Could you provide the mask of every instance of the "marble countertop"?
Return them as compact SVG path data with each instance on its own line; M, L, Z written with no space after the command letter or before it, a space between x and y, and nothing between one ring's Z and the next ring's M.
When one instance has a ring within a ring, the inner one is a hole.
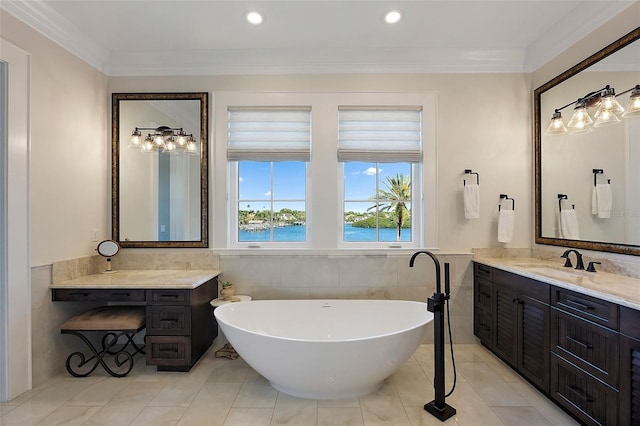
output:
M83 276L73 279L55 283L50 286L51 289L73 289L77 288L110 289L134 288L141 289L169 288L178 289L194 289L222 273L218 270L120 270L113 273L103 273Z
M604 272L589 272L563 267L563 259L553 262L535 258L479 258L473 258L473 261L479 263L564 288L635 309L640 310L640 279Z

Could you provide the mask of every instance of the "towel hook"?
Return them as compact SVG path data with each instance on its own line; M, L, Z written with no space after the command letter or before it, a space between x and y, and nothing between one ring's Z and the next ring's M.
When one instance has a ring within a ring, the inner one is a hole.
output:
M474 172L470 169L465 169L464 172L464 174L475 174L476 176L478 186L479 184L479 173L475 172ZM463 184L466 185L466 181L467 180L463 179Z
M501 203L503 199L510 200L512 201L512 210L515 210L515 200L512 198L508 197L508 195L506 194L500 194L500 200L501 200L498 206L498 210L500 211L501 209Z

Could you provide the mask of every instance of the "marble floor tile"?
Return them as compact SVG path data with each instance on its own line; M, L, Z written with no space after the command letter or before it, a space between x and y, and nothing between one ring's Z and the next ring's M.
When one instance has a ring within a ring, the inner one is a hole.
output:
M523 407L494 407L493 410L504 423L507 426L520 426L524 425L531 426L548 426L552 425L533 407L525 406Z
M152 366L137 363L127 378L114 378L102 373L85 378L74 378L66 374L54 378L11 401L0 403L0 425L46 426L51 425L152 425L209 426L312 425L369 426L390 425L433 426L438 425L455 426L534 425L573 426L579 424L479 344L454 345L458 376L455 392L445 400L458 411L456 415L443 424L424 410L424 404L433 400L433 345L421 345L414 355L383 383L379 390L365 396L343 400L307 400L280 393L241 359L215 358L215 351L222 344L218 341L189 373L159 372ZM453 372L450 356L446 355L446 392L452 388Z
M317 426L360 426L364 425L362 413L359 407L319 407L317 417Z
M461 375L465 377L467 381L481 396L489 406L524 406L528 404L522 397L509 386L508 382L501 380L489 366L483 363L460 363L457 368Z
M152 406L147 406L131 423L139 426L174 426L178 424L178 422L187 408L182 407Z

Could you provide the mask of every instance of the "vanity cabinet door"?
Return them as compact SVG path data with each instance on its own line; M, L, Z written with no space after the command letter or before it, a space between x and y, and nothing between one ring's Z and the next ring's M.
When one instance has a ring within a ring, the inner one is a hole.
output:
M624 425L640 425L640 311L621 306L620 311L620 326L622 334L620 338L620 399L619 424Z
M528 278L498 270L493 271L493 300L495 309L494 316L495 331L494 338L494 351L521 374L537 386L546 392L549 388L549 347L550 289L549 285Z
M493 351L506 362L515 367L517 366L517 341L518 327L517 320L518 314L517 293L512 285L494 282L492 298L494 305L494 322Z

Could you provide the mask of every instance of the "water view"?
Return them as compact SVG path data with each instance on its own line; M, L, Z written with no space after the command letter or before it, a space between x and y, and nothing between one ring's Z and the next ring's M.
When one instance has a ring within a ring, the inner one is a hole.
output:
M305 241L305 225L293 225L274 228L274 242L301 242ZM344 233L344 241L351 242L376 242L376 230L372 228L354 227L350 224L345 224ZM270 229L252 231L240 230L239 241L246 242L263 242L270 241ZM396 228L380 228L380 241L386 241L391 242L396 241ZM401 241L410 242L411 228L403 228L401 237Z

